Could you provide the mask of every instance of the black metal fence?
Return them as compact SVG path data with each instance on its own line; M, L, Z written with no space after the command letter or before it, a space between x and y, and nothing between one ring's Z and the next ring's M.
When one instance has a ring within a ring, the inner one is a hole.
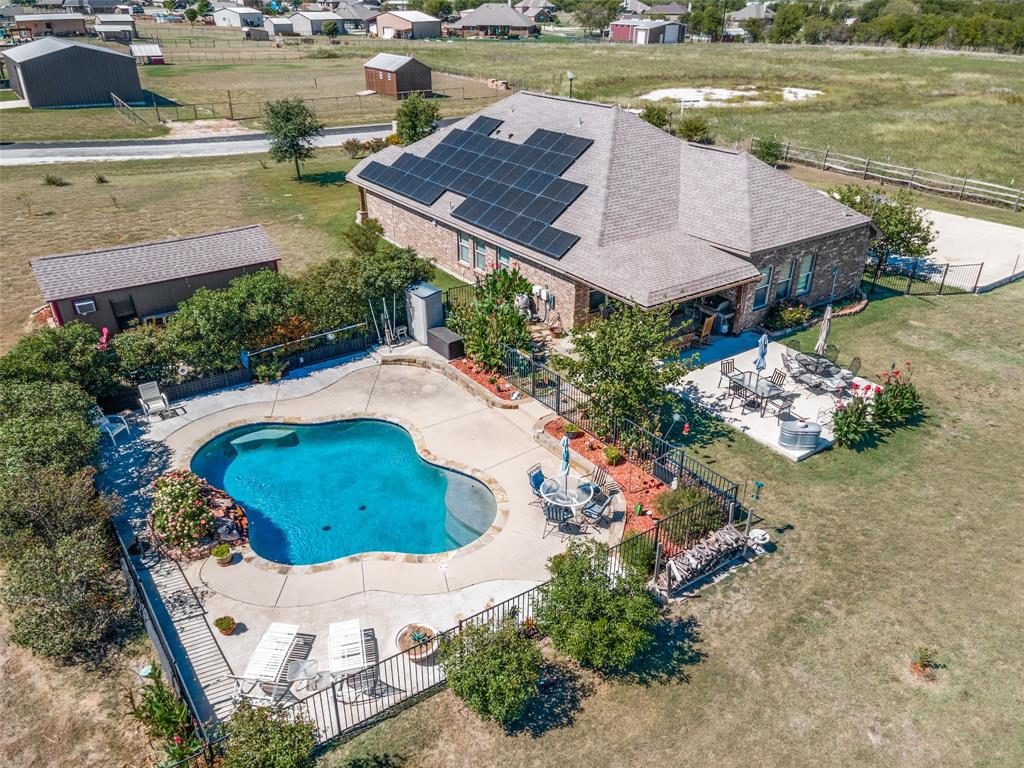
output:
M864 276L865 292L871 297L887 291L910 295L944 295L977 293L983 264L939 264L916 259L908 263L889 261L881 265L869 265Z

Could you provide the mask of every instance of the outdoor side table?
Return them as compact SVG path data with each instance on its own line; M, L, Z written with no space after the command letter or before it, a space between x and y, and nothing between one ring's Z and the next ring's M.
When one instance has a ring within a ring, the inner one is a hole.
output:
M286 680L291 683L306 681L306 690L310 690L311 684L315 690L318 676L318 661L311 659L297 660L290 661L288 665Z

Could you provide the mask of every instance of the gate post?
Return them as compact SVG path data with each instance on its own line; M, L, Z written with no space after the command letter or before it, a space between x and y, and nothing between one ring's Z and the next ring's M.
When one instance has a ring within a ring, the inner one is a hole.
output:
M914 278L916 274L917 260L915 260L912 265L908 279L906 291L906 295L912 295L912 287Z
M938 291L938 295L942 295L950 267L948 263L945 266L941 281L939 287Z
M536 366L534 358L534 354L531 350L530 357L530 396L535 398L536 388Z

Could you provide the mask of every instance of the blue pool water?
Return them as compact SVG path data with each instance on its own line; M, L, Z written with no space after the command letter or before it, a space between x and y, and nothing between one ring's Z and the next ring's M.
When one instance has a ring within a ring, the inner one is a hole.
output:
M254 424L225 432L204 445L192 459L191 469L217 488L222 488L246 510L250 525L250 544L255 552L270 561L295 565L320 563L359 553L376 551L427 554L452 550L473 541L489 528L496 514L496 501L488 487L474 478L425 462L419 455L408 432L395 424L374 420L363 419L312 425Z

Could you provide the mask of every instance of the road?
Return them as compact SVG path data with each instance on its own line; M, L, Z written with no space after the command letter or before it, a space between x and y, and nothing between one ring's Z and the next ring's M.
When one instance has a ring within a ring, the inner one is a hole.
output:
M200 157L214 157L267 152L270 147L264 133L247 135L186 139L154 139L24 143L20 142L0 145L0 166L31 165L76 162L147 160ZM325 129L325 134L318 144L322 147L336 147L353 138L363 141L373 138L382 138L391 133L391 123ZM456 121L450 119L441 121L442 126Z

